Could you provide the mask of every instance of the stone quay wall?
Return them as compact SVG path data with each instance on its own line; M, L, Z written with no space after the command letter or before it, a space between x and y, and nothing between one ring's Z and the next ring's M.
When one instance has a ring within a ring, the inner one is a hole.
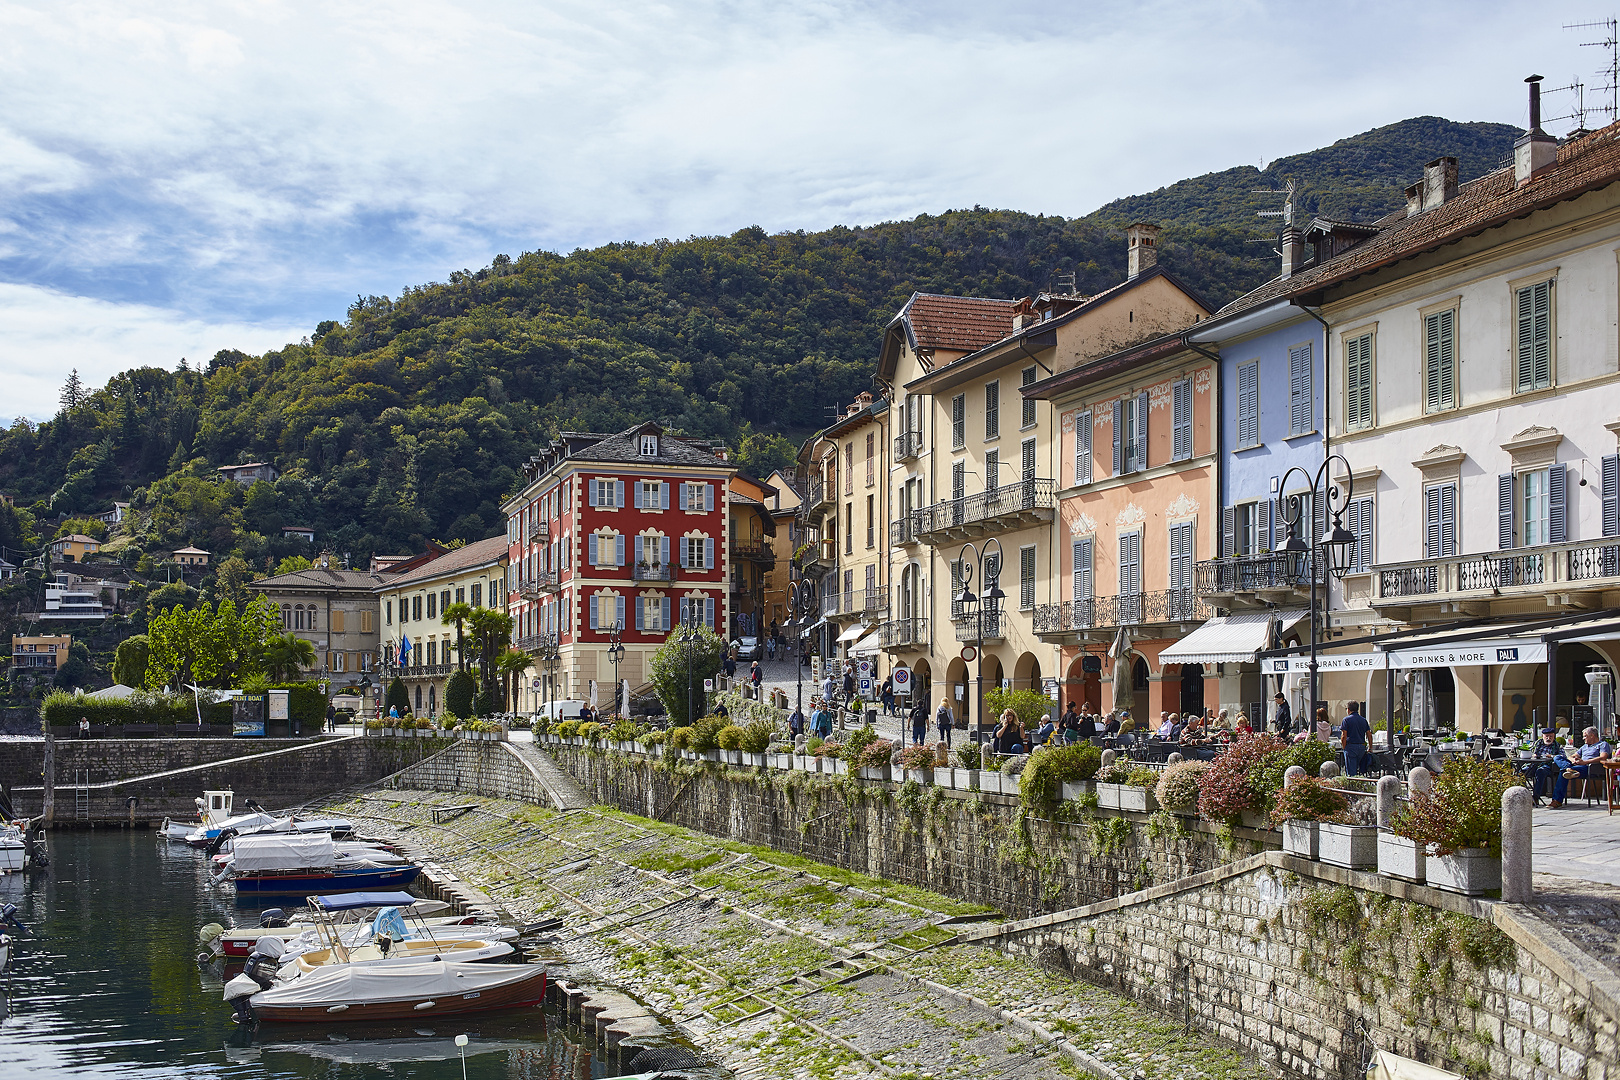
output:
M533 769L523 760L520 752L510 743L456 740L443 750L403 769L389 780L390 787L413 788L450 792L458 791L488 797L550 805L550 798Z
M229 789L235 792L235 806L245 808L250 798L271 809L304 804L356 786L376 782L446 748L447 739L388 739L353 736L312 740L231 741L225 740L173 740L173 749L121 740L57 742L54 819L57 827L102 824L154 825L168 817L192 819L196 812L193 800L207 789ZM42 810L43 790L37 765L28 784L12 787L13 809L21 817L37 816ZM165 754L207 756L206 742L234 750L236 755L156 771L147 768ZM91 777L83 788L75 780L75 765ZM131 796L138 800L132 815L127 801ZM81 811L79 792L88 796Z
M300 739L243 738L61 739L55 739L56 784L60 787L73 783L80 772L87 773L89 783L101 783L214 763L223 760L307 745L318 740ZM45 740L41 738L0 741L0 776L9 784L36 787L42 783Z

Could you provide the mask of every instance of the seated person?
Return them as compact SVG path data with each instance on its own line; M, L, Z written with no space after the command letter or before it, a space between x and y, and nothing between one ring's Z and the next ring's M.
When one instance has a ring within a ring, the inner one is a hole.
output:
M1039 727L1033 739L1033 745L1046 745L1057 730L1049 715Z
M1174 730L1176 726L1176 715L1168 712L1161 712L1161 722L1156 733L1159 738L1164 739L1169 739L1173 737Z
M1121 722L1117 711L1111 711L1105 724L1103 730L1104 734L1110 737L1116 736L1120 732Z
M1589 774L1589 769L1600 762L1613 759L1614 755L1612 747L1605 741L1600 740L1596 727L1586 727L1583 733L1583 744L1575 748L1572 756L1567 748L1564 757L1558 761L1565 767L1555 781L1552 800L1549 804L1551 808L1561 808L1565 802L1569 781L1578 778L1586 778Z
M1087 741L1101 734L1102 729L1096 716L1088 708L1080 714L1077 730L1078 739Z
M1517 771L1532 782L1534 801L1539 804L1540 799L1547 794L1560 767L1557 762L1562 756L1562 748L1556 743L1556 730L1550 727L1542 730L1538 741L1532 751L1532 760L1519 763Z
M1253 734L1253 729L1250 721L1246 713L1240 712L1237 717L1235 729L1235 734L1239 736L1246 736Z

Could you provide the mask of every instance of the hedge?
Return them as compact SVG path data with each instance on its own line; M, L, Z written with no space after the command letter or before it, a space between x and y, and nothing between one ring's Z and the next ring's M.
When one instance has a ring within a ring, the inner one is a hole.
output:
M49 726L76 727L82 716L98 727L137 724L194 724L198 722L198 708L192 695L178 696L140 693L124 699L100 699L57 691L46 698L42 708L44 721ZM289 718L318 727L324 724L327 698L314 683L280 685L273 688L289 690ZM202 723L226 725L233 722L233 702L227 701L201 704Z

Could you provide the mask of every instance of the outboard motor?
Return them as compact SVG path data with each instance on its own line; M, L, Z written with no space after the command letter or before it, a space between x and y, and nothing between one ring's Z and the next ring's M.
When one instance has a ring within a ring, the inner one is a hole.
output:
M8 902L0 905L0 924L8 924L23 932L27 933L27 929L17 916L17 910L14 904Z
M290 923L283 908L272 907L264 909L260 914L259 924L260 928L286 928Z
M256 944L241 973L226 984L223 996L234 1008L236 1021L245 1024L253 1023L250 1001L252 996L260 991L270 989L275 983L277 963L283 951L283 942L277 937L261 937Z
M49 866L49 859L45 837L44 825L37 825L31 837L25 832L24 839L29 869L43 869Z
M209 841L205 849L206 855L210 858L216 855L226 842L237 835L237 829L226 829L221 831L213 840Z

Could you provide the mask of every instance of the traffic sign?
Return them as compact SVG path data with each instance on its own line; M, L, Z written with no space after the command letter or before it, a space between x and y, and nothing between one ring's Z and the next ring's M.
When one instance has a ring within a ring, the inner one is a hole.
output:
M976 659L977 655L976 649L973 646L969 645L963 647L960 654L960 658L965 662L971 662Z
M893 671L892 676L893 683L896 693L902 693L908 691L911 675L909 669L902 667L898 667Z
M705 692L710 692L714 691L715 687L713 678L706 678L704 681L704 688Z
M870 696L873 688L873 681L869 678L864 678L859 681L859 692L864 696Z

